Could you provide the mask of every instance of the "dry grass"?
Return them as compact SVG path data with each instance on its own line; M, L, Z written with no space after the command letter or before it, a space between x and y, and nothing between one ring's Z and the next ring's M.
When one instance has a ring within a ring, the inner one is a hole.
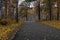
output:
M5 40L11 32L21 25L21 24L24 22L20 20L19 23L14 22L16 21L11 20L7 22L9 22L10 23L6 26L0 25L0 40Z
M51 20L53 21L40 21L41 23L52 26L52 27L59 28L60 30L60 19L59 21L55 20Z

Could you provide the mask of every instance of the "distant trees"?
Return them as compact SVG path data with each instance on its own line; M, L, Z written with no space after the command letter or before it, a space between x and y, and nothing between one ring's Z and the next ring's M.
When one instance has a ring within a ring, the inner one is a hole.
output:
M52 20L52 0L46 0L47 10L49 14L49 20Z
M57 12L55 16L57 15L57 17L55 17L55 20L59 20L59 11L60 11L60 6L59 5L60 5L60 1L59 0L46 0L46 3L47 3L47 11L48 11L50 17L49 20L54 20L53 18L53 16L55 13L52 13L52 12L56 12L54 10L52 11L52 6L53 4L55 5L56 4L57 7L56 8L57 8L57 10L56 9ZM54 3L55 2L55 4ZM57 4L56 3L57 3ZM55 6L54 6L55 7Z
M37 1L38 5L38 18L40 21L40 0L25 0L26 2Z
M0 0L0 13L1 15L0 15L0 18L2 18L2 14L4 15L4 18L12 18L13 19L15 17L16 21L18 22L18 0ZM60 19L59 15L60 16L60 0L42 0L46 2L47 11L49 15L48 16L49 16L49 20L53 20L54 18L53 18L53 13L52 13L52 5L56 5L54 4L55 1L57 3L57 14L55 15L54 16L56 16L56 20L59 20ZM41 0L25 0L25 2L29 3L29 2L32 2L32 1L37 1L38 5L37 7L39 8L37 9L38 13L37 13L38 14L38 18L40 20L41 19L41 15L42 13L41 13L41 6L40 5L42 5L40 4ZM27 10L27 6L26 9L25 9L25 7L24 7L24 10ZM2 11L4 10L4 14L1 12ZM27 13L26 13L26 18L27 18ZM2 10L2 9L4 9ZM29 4L30 5L30 4ZM43 11L43 10L42 10ZM54 10L53 10L54 11ZM21 12L20 12L21 13ZM57 16L56 15L57 15Z
M12 11L11 8L12 10L11 4L11 0L3 0L3 8L4 12L3 10L4 14L4 15L5 20L7 18L11 18L12 13L10 12Z
M20 18L23 18L21 19L25 18L25 20L28 20L28 14L27 13L28 7L27 7L22 4L19 6L19 8L18 13Z

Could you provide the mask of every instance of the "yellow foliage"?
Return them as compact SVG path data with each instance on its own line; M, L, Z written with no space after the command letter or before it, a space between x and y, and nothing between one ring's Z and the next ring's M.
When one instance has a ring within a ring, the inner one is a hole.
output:
M6 26L0 25L0 40L6 40L8 36L8 34L9 36L12 31L13 33L13 29L14 30L20 26L21 24L22 26L23 21L20 20L19 23L14 22L16 23L14 23L11 19L10 21L8 19L8 22L11 22L9 23L10 24ZM12 24L12 22L13 22L13 23Z
M60 21L55 20L51 21L39 21L44 24L49 25L52 27L59 28L60 30Z

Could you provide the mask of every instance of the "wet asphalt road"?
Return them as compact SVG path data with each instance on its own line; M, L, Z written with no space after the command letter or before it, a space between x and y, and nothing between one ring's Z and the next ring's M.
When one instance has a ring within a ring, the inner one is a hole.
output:
M25 22L22 27L16 34L13 40L60 40L60 29L58 29L51 27L47 25L36 22Z

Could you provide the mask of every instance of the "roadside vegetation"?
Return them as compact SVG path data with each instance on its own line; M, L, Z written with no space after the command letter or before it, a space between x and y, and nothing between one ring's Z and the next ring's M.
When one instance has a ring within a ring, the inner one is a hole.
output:
M5 21L7 24L0 24L0 40L6 40L10 34L11 33L15 30L16 30L16 28L20 27L22 25L23 21L21 20L19 20L19 24L18 22L17 24L15 20L9 20L5 19L7 20L2 20L1 22Z
M32 15L36 16L36 14L38 18L36 19L40 20L38 21L44 24L49 25L53 27L58 28L60 29L60 0L26 0L22 2L22 3L18 5L18 0L2 0L4 1L0 0L1 1L0 4L1 5L0 8L0 15L1 13L0 18L0 40L4 40L7 39L8 35L10 35L10 33L11 33L17 28L21 26L24 21L22 20L28 20L29 22L29 17ZM47 20L45 21L39 21L41 20ZM51 20L53 21L48 21ZM21 1L22 0L20 0L20 1ZM32 18L33 18L33 17L32 16ZM8 20L8 18L9 18L9 19ZM12 19L12 20L11 21L11 19ZM20 20L19 21L19 19L20 19ZM55 20L56 20L56 21L55 22ZM59 20L59 21L58 22L58 20Z
M55 20L51 20L53 21L39 21L42 23L50 26L53 27L60 29L60 19L59 21Z

